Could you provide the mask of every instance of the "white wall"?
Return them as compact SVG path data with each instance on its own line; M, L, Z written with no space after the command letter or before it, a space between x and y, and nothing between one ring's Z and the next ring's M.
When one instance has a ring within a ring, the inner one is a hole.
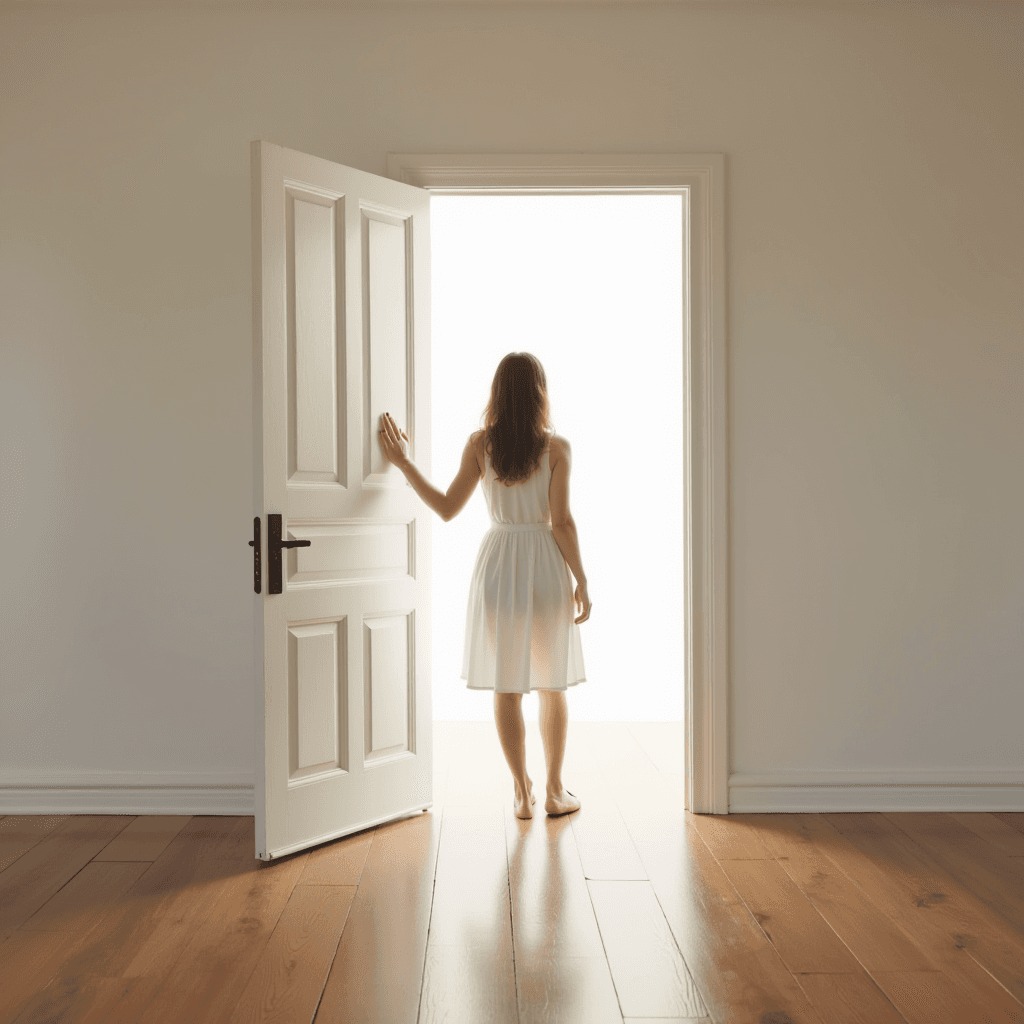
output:
M249 140L261 138L383 175L387 151L685 151L726 153L728 308L731 743L733 771L1021 768L1024 707L1024 480L1021 473L1024 201L1020 3L706 4L452 4L223 8L5 6L0 17L0 311L4 569L0 778L19 769L251 772L251 362Z
M484 424L483 415L497 363L510 351L531 350L544 365L554 428L573 445L569 493L592 610L580 630L586 680L567 693L573 721L684 721L683 581L682 390L682 197L677 195L541 196L434 196L431 201L432 343L432 459L435 484L445 490L458 471L467 437ZM448 523L433 519L432 654L434 716L441 720L493 720L493 695L467 690L461 674L469 584L483 535L491 523L481 485L460 515ZM538 720L538 697L530 695L522 703L527 720Z

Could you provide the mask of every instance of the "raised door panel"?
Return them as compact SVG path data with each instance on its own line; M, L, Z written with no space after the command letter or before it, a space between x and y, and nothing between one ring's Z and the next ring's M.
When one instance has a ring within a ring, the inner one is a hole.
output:
M390 412L401 425L415 422L414 364L410 265L413 257L411 219L362 203L361 208L361 228L363 279L363 365L364 409L369 418L378 409ZM401 475L392 473L377 441L377 422L364 422L364 485L409 486Z
M344 486L347 477L344 455L346 451L345 389L339 379L345 340L342 292L338 287L339 276L344 274L345 203L342 195L323 194L290 186L286 190L287 301L288 323L288 485L307 484Z

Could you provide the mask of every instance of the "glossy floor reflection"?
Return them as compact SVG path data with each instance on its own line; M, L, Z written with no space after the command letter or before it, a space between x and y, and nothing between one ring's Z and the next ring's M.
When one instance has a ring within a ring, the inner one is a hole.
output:
M519 819L513 814L513 785L492 723L436 723L433 808L268 863L255 860L252 816L10 815L0 818L0 1023L326 1021L350 1024L678 1024L682 1021L822 1024L869 1021L873 1024L1021 1024L1024 1014L1024 813L844 813L693 815L682 810L681 723L570 723L562 781L583 803L573 815ZM543 751L535 723L527 723L527 765L539 793L544 785Z

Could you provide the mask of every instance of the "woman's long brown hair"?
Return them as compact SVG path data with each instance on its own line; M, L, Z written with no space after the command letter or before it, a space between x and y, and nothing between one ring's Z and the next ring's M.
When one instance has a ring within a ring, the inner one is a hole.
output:
M496 478L507 486L526 480L537 470L550 436L555 433L549 418L549 406L544 369L538 359L529 352L511 352L500 361L493 379L490 398L484 413L484 450L490 457Z

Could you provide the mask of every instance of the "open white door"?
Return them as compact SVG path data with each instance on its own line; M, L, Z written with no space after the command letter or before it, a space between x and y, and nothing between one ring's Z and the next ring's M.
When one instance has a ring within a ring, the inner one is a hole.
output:
M254 386L254 529L262 533L261 591L254 595L255 657L255 857L267 861L432 805L432 720L430 638L430 512L397 468L384 458L378 436L382 412L389 411L410 436L410 454L424 474L430 474L430 348L429 193L425 190L261 141L251 142L253 250Z

